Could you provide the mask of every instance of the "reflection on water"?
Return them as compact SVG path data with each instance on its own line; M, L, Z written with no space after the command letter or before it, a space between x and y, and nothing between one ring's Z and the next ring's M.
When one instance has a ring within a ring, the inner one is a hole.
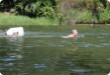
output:
M46 68L46 65L44 64L34 64L35 68Z
M72 72L81 73L91 72L88 70L84 70L80 69L78 70L72 70Z
M4 64L4 66L13 66L15 64L13 63L6 63L8 64Z
M5 59L0 59L0 60L5 61L13 61L18 59L12 58L3 58Z
M71 29L67 27L51 27L41 27L40 26L41 30L36 25L36 29L35 27L24 27L25 31L25 36L23 37L18 37L14 38L6 37L3 32L0 35L0 72L4 75L106 75L109 73L110 69L109 70L110 64L110 40L110 36L109 32L110 33L109 29L103 29L99 31L97 30L99 29L94 29L92 32L92 28L87 31L82 30L82 28L79 28L79 34L76 38L68 39L61 38L61 36L67 35L70 33L67 31ZM93 32L96 31L98 32Z

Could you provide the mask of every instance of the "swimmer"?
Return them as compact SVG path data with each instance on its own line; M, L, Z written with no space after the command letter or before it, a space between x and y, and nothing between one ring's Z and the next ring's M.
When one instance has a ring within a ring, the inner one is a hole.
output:
M66 36L62 36L62 38L72 38L78 35L78 31L75 29L73 29L71 34Z
M19 34L19 32L15 32L11 35L9 36L11 37L17 37Z
M24 36L24 31L23 27L14 27L16 28L11 28L6 31L6 35L12 37Z

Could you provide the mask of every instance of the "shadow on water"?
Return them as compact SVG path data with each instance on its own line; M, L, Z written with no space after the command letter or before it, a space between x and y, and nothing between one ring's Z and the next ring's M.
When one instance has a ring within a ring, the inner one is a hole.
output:
M75 38L67 39L61 38L61 36L68 35L71 31L71 27L65 27L67 26L59 27L40 27L35 26L37 27L32 26L34 27L24 27L25 31L25 36L21 37L13 38L6 37L5 35L1 33L0 36L0 72L4 73L2 74L5 75L39 75L105 75L109 72L110 62L110 50L109 52L110 46L110 38L109 29L105 29L99 30L101 28L99 28L92 30L92 28L88 27L89 28L78 27L79 31L79 35Z

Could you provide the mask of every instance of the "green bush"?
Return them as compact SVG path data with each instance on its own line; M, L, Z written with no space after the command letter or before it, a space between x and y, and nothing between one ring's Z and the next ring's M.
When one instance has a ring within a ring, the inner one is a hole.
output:
M110 10L106 9L104 9L104 11L100 13L100 22L109 22L110 24Z
M84 11L79 12L78 16L77 17L77 22L86 23L92 22L93 17L92 16L91 12L86 10Z
M54 17L56 13L55 14L55 9L56 3L55 2L57 1L53 0L48 0L44 1L42 0L38 0L32 1L28 0L26 1L22 1L16 5L16 8L19 14L27 15L31 17L42 17L43 16L48 17L46 16L50 17Z

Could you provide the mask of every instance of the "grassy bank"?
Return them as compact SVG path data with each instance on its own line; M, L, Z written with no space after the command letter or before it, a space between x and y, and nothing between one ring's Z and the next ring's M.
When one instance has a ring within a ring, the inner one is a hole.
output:
M31 18L24 16L20 16L12 15L8 13L0 13L0 25L58 25L58 21L55 19L48 18L44 17L38 18Z
M16 15L14 15L7 13L0 13L0 25L59 25L59 21L57 17L57 19L51 18L41 17L37 18L39 17L35 18L31 18L26 16L17 15L19 16ZM110 11L107 10L109 9L105 9L104 11L99 13L100 19L99 20L95 19L97 18L93 16L91 12L86 10L82 11L77 11L77 14L73 15L73 16L71 14L66 16L67 17L67 19L62 20L62 23L64 23L64 25L68 25L68 23L69 19L71 20L72 17L75 19L73 19L72 20L73 22L74 20L76 21L76 24L90 24L94 23L95 20L97 22L95 23L102 24L110 24L110 14L107 13L110 13ZM75 23L72 22L72 23L73 24Z

